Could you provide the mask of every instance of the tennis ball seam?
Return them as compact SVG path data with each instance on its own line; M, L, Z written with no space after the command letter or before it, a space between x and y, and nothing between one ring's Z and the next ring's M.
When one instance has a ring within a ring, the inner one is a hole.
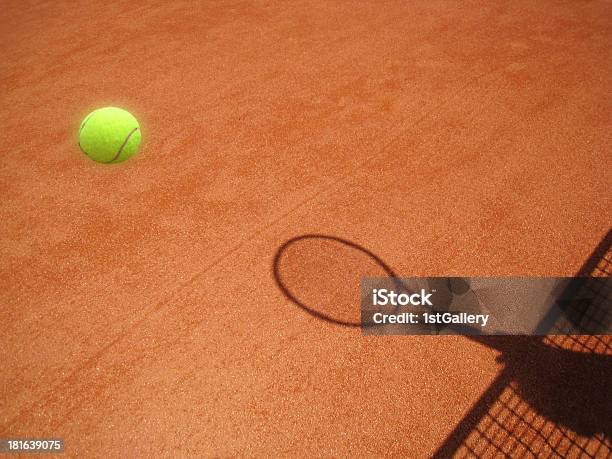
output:
M115 107L103 107L90 113L81 124L79 131L79 145L84 153L92 159L100 163L119 163L132 156L137 149L141 141L140 128L137 121L132 114L123 109ZM123 133L123 140L120 139Z
M95 115L96 111L90 113L82 123L80 128L79 130L79 134L80 134L89 120Z
M117 153L114 158L107 162L111 163L117 160L120 156L123 150L134 133L140 129L137 127L130 132L119 149Z
M95 115L96 111L90 113L82 123L79 130L79 146L82 150L82 146L80 140L80 136L88 121Z

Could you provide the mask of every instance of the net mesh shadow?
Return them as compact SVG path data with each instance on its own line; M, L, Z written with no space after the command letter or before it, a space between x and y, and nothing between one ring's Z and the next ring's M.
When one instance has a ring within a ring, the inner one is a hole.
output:
M612 445L609 436L599 433L589 436L582 436L566 427L556 424L531 408L521 396L511 373L504 370L477 402L436 452L433 457L478 458L510 457L515 458L612 458ZM552 324L551 334L540 338L545 345L560 349L600 356L612 356L612 336L603 334L591 336L574 334L577 328L589 330L610 323L611 306L609 285L596 280L603 277L609 278L612 273L612 231L608 233L577 274L576 277L581 278L578 286L574 285L571 290L585 297L585 291L592 300L586 303L567 302L571 307ZM602 404L611 403L609 394L600 394ZM602 424L611 420L601 419ZM592 407L583 407L586 411Z

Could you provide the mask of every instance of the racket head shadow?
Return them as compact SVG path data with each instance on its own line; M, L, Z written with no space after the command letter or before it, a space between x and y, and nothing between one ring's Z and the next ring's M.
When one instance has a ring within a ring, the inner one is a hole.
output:
M388 264L370 250L354 242L335 236L320 234L305 234L290 239L280 246L273 259L272 270L276 284L286 298L313 317L335 325L355 328L376 326L370 322L362 323L361 312L363 297L361 285L363 277L389 278L396 283L397 275Z

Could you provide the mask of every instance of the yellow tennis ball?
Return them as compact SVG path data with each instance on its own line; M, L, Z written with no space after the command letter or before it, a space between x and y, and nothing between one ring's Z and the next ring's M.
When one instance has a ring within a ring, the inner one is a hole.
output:
M105 107L92 112L82 121L79 132L79 144L83 152L95 161L103 163L116 163L124 161L132 156L137 150L141 141L141 135L139 123L134 116L125 110L114 107Z

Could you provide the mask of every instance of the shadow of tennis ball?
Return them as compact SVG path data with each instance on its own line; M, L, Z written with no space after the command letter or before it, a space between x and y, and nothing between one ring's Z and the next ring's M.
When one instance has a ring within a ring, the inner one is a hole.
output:
M360 326L360 314L361 294L360 287L361 279L365 277L396 277L392 270L377 256L367 249L350 241L331 236L312 234L297 237L288 241L279 248L274 259L273 270L276 282L287 298L300 307L316 317L336 324L356 327Z

